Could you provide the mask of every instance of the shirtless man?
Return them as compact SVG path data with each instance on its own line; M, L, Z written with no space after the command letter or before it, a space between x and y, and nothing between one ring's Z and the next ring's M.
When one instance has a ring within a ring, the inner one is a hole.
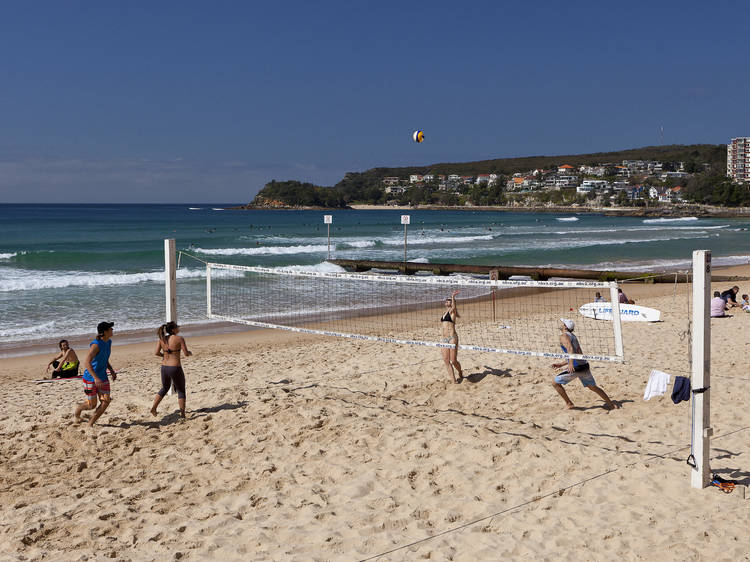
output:
M60 352L49 362L46 369L49 374L50 367L54 368L50 378L68 378L77 376L79 365L79 359L76 353L70 346L68 341L64 339L59 341Z

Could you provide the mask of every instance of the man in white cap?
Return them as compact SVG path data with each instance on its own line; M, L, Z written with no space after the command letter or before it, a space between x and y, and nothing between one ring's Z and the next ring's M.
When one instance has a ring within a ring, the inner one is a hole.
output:
M604 400L606 409L612 409L621 407L609 398L605 391L597 386L590 370L588 362L584 360L570 358L566 361L553 364L553 368L567 367L566 369L556 376L552 385L564 400L568 409L574 409L574 405L563 386L577 377L584 387L594 392ZM560 344L564 353L575 354L583 354L577 338L573 333L575 326L573 320L560 318Z

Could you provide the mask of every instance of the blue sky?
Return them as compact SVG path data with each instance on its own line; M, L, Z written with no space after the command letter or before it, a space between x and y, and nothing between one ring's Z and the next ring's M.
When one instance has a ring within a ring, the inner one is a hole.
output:
M348 172L379 166L422 165L515 156L596 152L659 144L659 126L663 126L665 143L726 143L732 136L750 136L750 79L747 39L750 35L750 3L745 1L567 2L349 2L112 1L3 2L0 12L0 202L247 202L269 180L297 179L330 186ZM424 129L427 140L419 146L410 140L414 129Z

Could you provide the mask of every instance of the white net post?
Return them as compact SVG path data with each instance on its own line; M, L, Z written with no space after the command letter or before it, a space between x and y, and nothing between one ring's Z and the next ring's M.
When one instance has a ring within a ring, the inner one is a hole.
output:
M212 318L212 294L211 271L211 264L207 262L206 267L206 287L207 309L207 317Z
M707 487L710 480L710 466L709 459L712 430L710 426L710 348L710 301L711 279L711 253L707 250L695 250L693 254L693 294L692 337L692 370L691 375L692 397L692 453L696 464L691 470L691 487L701 489Z
M165 274L166 322L177 321L177 307L176 284L176 262L175 239L164 239Z
M623 358L624 354L622 332L619 297L617 286L613 285L610 289L610 298L612 306L612 313L615 342L615 354Z
M165 268L165 286L166 306L165 308L166 322L177 321L177 307L176 284L176 260L175 239L164 239ZM173 385L171 385L169 391L170 396L173 392Z

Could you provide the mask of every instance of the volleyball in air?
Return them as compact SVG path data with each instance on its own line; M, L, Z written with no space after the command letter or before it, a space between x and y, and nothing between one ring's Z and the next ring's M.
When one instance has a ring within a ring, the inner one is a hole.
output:
M413 133L413 138L414 142L419 143L423 142L424 138L424 134L422 130L418 130Z

